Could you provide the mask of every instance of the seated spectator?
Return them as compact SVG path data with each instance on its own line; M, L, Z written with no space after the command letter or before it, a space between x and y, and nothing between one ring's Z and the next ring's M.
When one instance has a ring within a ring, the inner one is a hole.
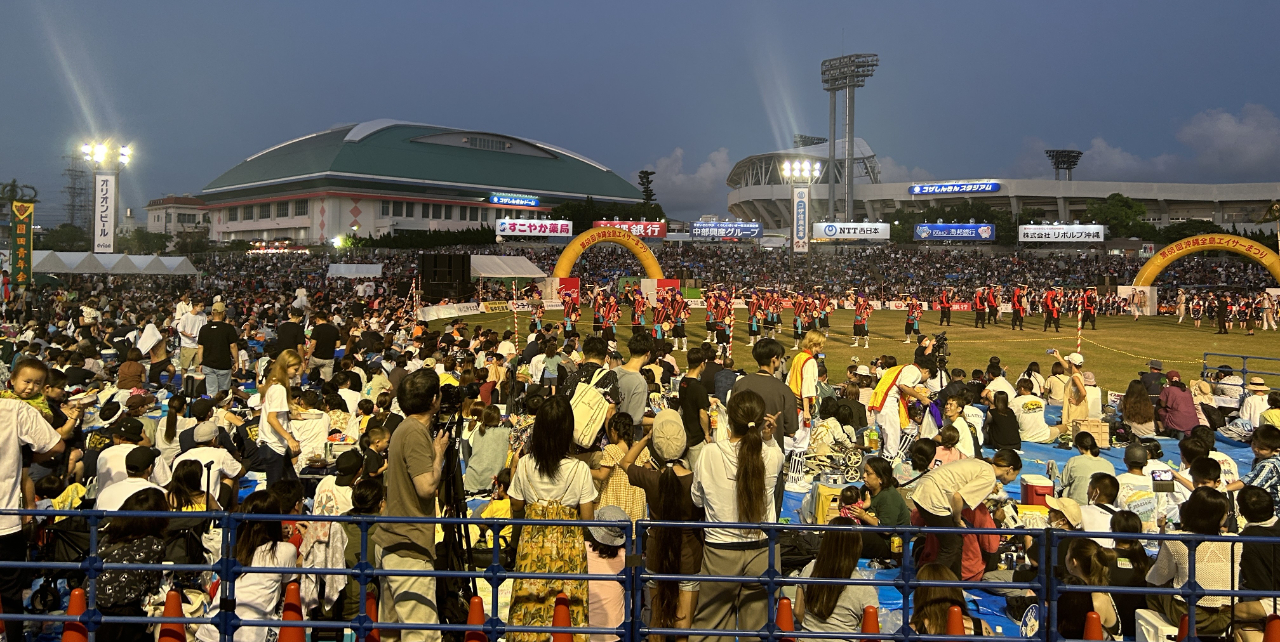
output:
M991 406L994 402L993 398L994 393L1003 391L1007 394L1012 396L1017 394L1014 387L1004 376L1003 370L999 364L993 363L988 365L987 370L988 383L981 395L981 400Z
M126 351L124 361L117 370L117 389L124 390L140 389L144 387L144 381L146 374L146 368L140 363L143 357L142 352L135 347Z
M863 486L860 494L863 499L860 506L850 508L851 516L864 524L874 526L905 526L911 523L911 512L898 489L898 483L893 474L892 465L884 458L873 456L867 458L863 465ZM888 559L892 557L889 544L889 535L885 533L865 532L861 540L862 556L869 559Z
M139 491L146 489L156 489L160 491L160 487L151 480L156 463L156 458L151 448L137 447L127 452L124 463L127 474L126 478L112 485L98 495L95 508L108 511L120 510L121 506L133 495Z
M1280 427L1280 391L1271 391L1267 396L1267 403L1268 409L1263 411L1260 416L1260 421L1259 425L1267 425Z
M1147 587L1146 577L1152 563L1140 540L1134 539L1122 539L1116 538L1115 545L1116 559L1110 571L1110 586L1139 587ZM1114 593L1113 597L1120 616L1123 634L1127 637L1134 636L1136 632L1136 609L1146 609L1146 596L1142 594L1128 593ZM1142 534L1142 523L1137 514L1130 511L1119 511L1112 517L1110 530L1115 533Z
M1088 532L1109 532L1112 518L1121 510L1114 505L1119 489L1119 483L1113 475L1105 472L1094 473L1088 486L1088 503L1081 507L1081 530ZM1109 548L1114 547L1114 541L1110 538L1093 538L1099 545Z
M1221 591L1234 590L1240 567L1241 546L1226 542L1201 542L1196 549L1196 582L1204 589ZM1181 532L1200 535L1218 535L1223 531L1229 510L1229 504L1224 494L1211 488L1204 487L1195 489L1182 508ZM1147 581L1153 585L1180 588L1189 580L1189 549L1182 541L1162 541L1156 560L1148 574ZM1221 608L1234 602L1231 597L1206 596L1199 599L1196 617L1197 632L1202 635L1219 635L1230 629L1232 610ZM1188 614L1188 604L1179 596L1164 594L1154 594L1147 597L1148 607L1162 614L1170 622L1179 622L1182 616Z
M297 548L285 540L281 522L273 520L245 520L237 525L234 550L230 552L243 567L293 568L297 566ZM236 580L236 614L239 618L260 620L273 619L285 584L298 578L296 573L245 573ZM241 505L241 512L248 514L275 515L285 513L274 497L266 491L256 491L248 496ZM215 625L201 624L194 637L201 642L219 642L223 636ZM269 636L278 636L278 629L256 627L245 633L245 639L265 639ZM213 601L208 617L217 618L219 609L217 601ZM282 480L279 484L297 480Z
M597 510L594 517L595 521L616 522L617 526L592 526L586 530L587 550L587 573L599 575L618 575L625 567L625 555L621 554L626 539L624 531L625 523L631 518L619 506L605 505ZM623 586L619 581L611 580L589 580L588 585L588 622L591 627L615 628L621 625L625 619L625 599ZM605 634L591 634L590 642L614 642L619 639L617 635Z
M1224 487L1240 478L1237 463L1231 456L1216 450L1216 432L1207 425L1198 425L1192 429L1191 438L1197 440L1208 447L1208 456L1218 462L1221 468L1221 477Z
M1146 387L1138 380L1132 380L1120 404L1120 409L1123 422L1128 428L1133 438L1150 437L1155 436L1155 411Z
M280 514L289 515L300 515L304 513L305 507L305 492L302 483L294 478L287 480L281 480L269 486L267 491L281 508ZM308 523L301 521L287 520L282 523L282 530L285 540L293 544L296 548L300 548Z
M203 422L190 430L195 446L175 459L175 465L185 461L194 461L200 465L207 492L218 500L218 504L225 508L229 509L234 505L236 482L245 473L245 468L233 454L224 448L219 429L211 422Z
M795 608L796 630L831 633L859 631L865 606L879 607L877 591L871 586L826 584L808 585L797 586ZM850 528L823 532L817 555L800 573L802 578L855 579L859 557L866 557L862 544L863 534ZM852 526L854 521L846 517L837 516L828 523L832 526Z
M302 450L296 455L294 466L297 473L301 473L308 468L323 470L328 464L324 454L327 438L330 432L330 417L325 413L321 396L315 390L310 390L295 398L298 408L295 418L290 421L290 430Z
M1103 419L1103 399L1104 395L1102 389L1097 385L1095 374L1090 371L1083 373L1083 380L1085 385L1087 402L1089 410L1089 419Z
M1240 559L1239 587L1244 590L1259 591L1278 591L1280 586L1280 544L1250 543L1243 544ZM1280 538L1280 531L1271 494L1257 487L1247 486L1238 493L1239 512L1247 522L1240 534L1244 536ZM1280 598L1264 598L1260 600L1241 601L1235 605L1235 617L1243 622L1237 622L1237 632L1248 642L1259 642L1263 639L1262 629L1265 619L1279 610Z
M164 423L163 430L157 430L156 445L160 452L160 459L164 461L166 465L172 466L173 461L181 452L180 433L196 425L199 421L193 417L186 417L187 403L186 397L180 394L170 398L167 404L168 408Z
M1002 391L997 391L992 395L993 403L988 412L986 424L986 447L997 450L1006 448L1016 450L1022 449L1021 432L1017 415L1010 406L1010 395Z
M1032 385L1029 380L1021 379L1017 384L1018 395L1009 402L1018 420L1021 441L1035 443L1051 443L1057 439L1057 434L1045 421L1045 401L1032 394ZM1050 389L1056 379L1056 375L1050 378ZM1060 369L1060 364L1056 364L1055 370Z
M165 560L165 543L161 536L166 530L169 520L165 518L116 516L111 518L102 531L101 551L102 561L106 563L150 564L161 565ZM105 571L98 580L97 605L103 615L119 617L145 617L143 605L161 586L162 574L159 570L149 571ZM150 624L102 623L97 630L97 639L112 642L132 642L150 638ZM162 490L148 487L129 496L119 508L124 511L164 512L169 508Z
M341 515L353 510L352 496L354 486L361 477L364 461L358 450L346 450L337 458L335 475L328 475L322 478L315 490L312 514L319 515Z
M1068 574L1080 580L1086 585L1098 587L1110 586L1109 569L1117 558L1115 552L1098 544L1095 540L1087 538L1070 539L1067 553L1066 570ZM1095 591L1091 594L1093 611L1099 615L1104 634L1109 639L1119 639L1123 633L1119 612L1109 593Z
M471 454L464 476L464 487L467 492L479 492L490 488L493 477L506 466L509 451L510 429L501 426L501 413L496 406L486 406L477 422L477 426L470 436ZM630 426L626 432L630 433Z
M1255 431L1250 444L1255 457L1251 472L1239 480L1226 485L1222 490L1232 492L1240 490L1247 485L1259 487L1271 494L1274 503L1280 506L1280 428L1272 426L1263 426Z
M384 492L382 484L375 481L362 479L351 487L350 499L351 507L344 515L357 516L375 516L380 514L385 503L383 497ZM322 608L317 614L319 619L351 622L358 616L360 603L360 583L353 576L346 584L333 606L326 610ZM345 568L352 569L360 562L361 544L361 530L359 522L343 522L341 525L346 535L346 545L344 551ZM378 552L381 548L369 541L366 546L366 561L372 564L379 558ZM366 593L376 599L378 595L379 582L371 578L366 587ZM372 524L367 531L371 537L379 529L379 524Z
M1070 384L1070 379L1066 373L1065 366L1059 361L1055 361L1051 367L1051 376L1047 379L1044 387L1045 393L1045 400L1050 404L1059 406L1063 405L1067 386Z
M964 635L994 636L990 627L985 621L970 615L963 589L951 587L919 586L912 596L912 611L909 624L916 633L928 635L946 635L949 614L952 606L959 606L963 615ZM917 573L916 579L922 582L958 581L957 576L943 564L933 563L922 566Z
M1158 418L1165 429L1179 432L1185 435L1189 435L1194 427L1200 423L1192 393L1182 381L1179 371L1169 371L1168 376L1168 385L1159 393L1159 401Z
M509 469L504 468L494 477L492 486L493 492L491 499L473 512L473 516L489 519L511 519L513 515L508 491L511 484L511 473ZM500 530L497 542L491 543L489 547L496 546L506 548L510 543L512 532L512 526L506 526ZM492 529L487 525L481 524L477 526L480 538L479 543L486 537L487 531Z
M216 497L210 494L205 487L205 472L198 461L190 460L183 460L174 469L172 479L167 488L168 509L173 511L192 512L216 511L222 509Z
M1087 432L1080 432L1075 435L1073 443L1080 454L1069 459L1063 468L1061 474L1061 496L1068 497L1083 505L1089 503L1090 484L1095 473L1115 474L1115 469L1108 459L1101 457L1100 450L1093 435Z
M934 467L957 461L966 457L957 447L961 440L959 432L954 424L943 425L935 439L938 443L934 458ZM949 401L948 408L954 407L953 403ZM959 422L963 425L963 418L959 418Z
M1132 511L1139 516L1143 524L1143 533L1159 533L1165 514L1167 498L1165 493L1155 494L1153 483L1144 471L1149 461L1149 453L1143 444L1132 444L1126 448L1123 458L1126 466L1126 472L1116 476L1120 487L1115 505L1122 510Z
M943 436L945 429L950 428L955 431L954 442L949 438L944 438L940 443L940 447L935 455L935 459L942 459L946 463L968 457L973 457L981 454L978 426L973 425L964 414L965 407L964 400L956 397L947 399L943 411L944 423L939 429L939 437Z
M1262 425L1261 418L1263 412L1269 408L1268 400L1271 393L1270 388L1261 376L1252 376L1245 388L1247 395L1242 399L1239 410L1239 417L1248 422L1251 427L1258 427Z

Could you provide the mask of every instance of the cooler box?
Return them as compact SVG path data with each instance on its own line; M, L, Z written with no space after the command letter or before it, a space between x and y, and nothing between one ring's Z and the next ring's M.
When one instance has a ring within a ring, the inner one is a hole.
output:
M1168 622L1162 614L1152 610L1138 609L1135 613L1136 624L1135 637L1138 642L1166 642L1177 637L1179 627Z
M1054 490L1053 482L1047 477L1040 475L1031 475L1023 474L1021 478L1021 504L1046 506L1045 497L1052 495Z

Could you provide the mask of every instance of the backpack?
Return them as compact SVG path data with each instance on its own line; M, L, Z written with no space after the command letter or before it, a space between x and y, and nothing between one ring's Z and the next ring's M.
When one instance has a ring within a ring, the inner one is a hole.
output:
M594 442L603 424L609 405L602 393L595 385L608 371L606 367L599 367L589 381L579 381L570 401L574 419L574 443L583 448L589 448Z

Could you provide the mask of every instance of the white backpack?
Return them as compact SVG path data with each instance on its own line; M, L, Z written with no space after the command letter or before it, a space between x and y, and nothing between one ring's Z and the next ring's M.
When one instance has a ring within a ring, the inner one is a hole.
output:
M593 445L605 420L609 404L601 392L595 385L609 370L601 366L593 375L589 381L579 381L570 400L574 418L574 443L583 448L588 448Z

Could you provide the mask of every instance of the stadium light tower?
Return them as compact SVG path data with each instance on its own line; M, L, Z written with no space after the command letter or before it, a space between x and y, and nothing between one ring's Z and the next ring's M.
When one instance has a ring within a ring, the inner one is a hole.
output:
M879 63L877 54L849 54L842 57L824 60L821 64L821 75L824 88L829 94L829 116L830 128L828 166L829 219L835 220L835 181L836 93L845 90L845 163L844 174L846 205L846 219L850 218L852 207L851 189L853 172L854 142L854 90L865 85L866 79L872 76ZM868 211L868 219L875 215Z
M1077 165L1083 153L1077 150L1063 149L1056 150L1045 150L1046 155L1051 161L1055 170L1055 180L1060 180L1060 170L1066 170L1066 181L1072 181L1072 171Z
M127 166L132 158L133 150L130 145L122 145L109 140L85 142L80 149L84 160L94 168L94 214L89 232L92 240L92 251L96 253L110 253L114 251L114 236L116 225L116 212L119 193L119 177L122 169Z

